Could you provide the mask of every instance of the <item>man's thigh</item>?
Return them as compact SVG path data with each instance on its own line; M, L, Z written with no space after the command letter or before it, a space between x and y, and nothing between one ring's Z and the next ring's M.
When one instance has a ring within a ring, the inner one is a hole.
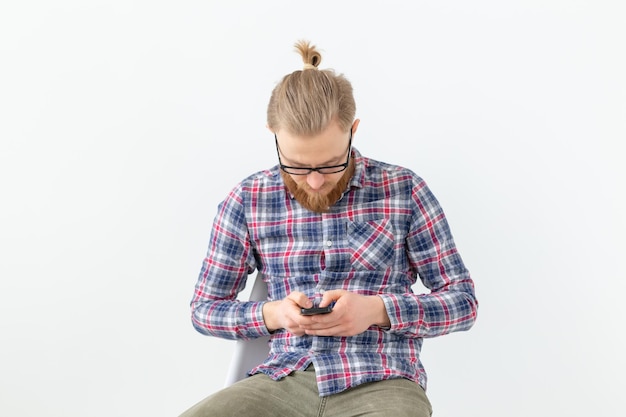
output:
M179 417L187 417L274 417L283 416L304 417L317 416L320 400L313 371L297 371L277 382L263 374L257 374L242 380L208 397L192 407Z
M415 382L405 379L392 379L364 384L335 395L327 397L324 406L324 412L319 416L330 417L358 416L379 417L428 417L432 415L431 405L423 389Z

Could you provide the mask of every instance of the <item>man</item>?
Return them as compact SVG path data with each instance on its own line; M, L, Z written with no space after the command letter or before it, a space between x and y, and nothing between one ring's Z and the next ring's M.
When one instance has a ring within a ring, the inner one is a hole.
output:
M426 375L419 357L423 339L471 328L475 320L477 307L473 282L457 251L443 211L423 180L409 170L363 157L352 145L359 125L351 86L346 78L329 70L318 70L322 55L306 41L295 44L305 63L303 70L286 75L273 91L268 108L268 127L274 135L279 165L246 178L234 188L218 208L208 248L191 303L193 324L200 333L231 339L249 339L271 334L269 358L249 372L252 376L210 396L187 411L183 416L429 416L432 408L425 394ZM260 302L242 302L235 299L254 270L262 272L268 284L269 300ZM414 295L410 288L420 278L431 294ZM309 315L301 309L331 307L330 313Z

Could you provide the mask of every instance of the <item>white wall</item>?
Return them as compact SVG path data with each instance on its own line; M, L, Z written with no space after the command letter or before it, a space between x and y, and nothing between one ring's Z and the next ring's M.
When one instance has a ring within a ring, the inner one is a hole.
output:
M242 176L276 163L271 136L265 128L265 106L276 80L301 66L291 46L300 38L312 39L324 52L322 65L345 73L354 84L361 123L355 145L368 156L410 167L425 178L444 206L462 254L475 279L480 304L479 321L471 331L426 341L423 356L430 378L429 394L437 416L612 416L622 405L624 362L624 250L626 101L625 6L621 0L419 1L358 2L220 1L3 1L0 12L0 416L174 416L222 385L233 344L197 334L190 325L188 306L217 204Z

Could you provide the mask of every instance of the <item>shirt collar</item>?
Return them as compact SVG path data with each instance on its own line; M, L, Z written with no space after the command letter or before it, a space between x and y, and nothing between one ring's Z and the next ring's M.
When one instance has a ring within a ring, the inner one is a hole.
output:
M367 160L363 157L357 149L353 147L352 150L352 158L355 162L355 169L354 173L350 182L350 187L362 188L365 181L366 168L366 164Z

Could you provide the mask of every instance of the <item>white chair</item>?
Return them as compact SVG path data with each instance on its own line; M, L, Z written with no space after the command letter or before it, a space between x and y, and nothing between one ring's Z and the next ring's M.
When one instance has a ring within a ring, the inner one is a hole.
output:
M269 336L259 338L250 340L239 340L235 342L235 347L225 383L225 387L229 386L235 382L246 377L249 370L262 363L269 353ZM254 301L262 301L267 299L268 294L267 285L263 280L261 273L257 273L252 289L249 300Z

